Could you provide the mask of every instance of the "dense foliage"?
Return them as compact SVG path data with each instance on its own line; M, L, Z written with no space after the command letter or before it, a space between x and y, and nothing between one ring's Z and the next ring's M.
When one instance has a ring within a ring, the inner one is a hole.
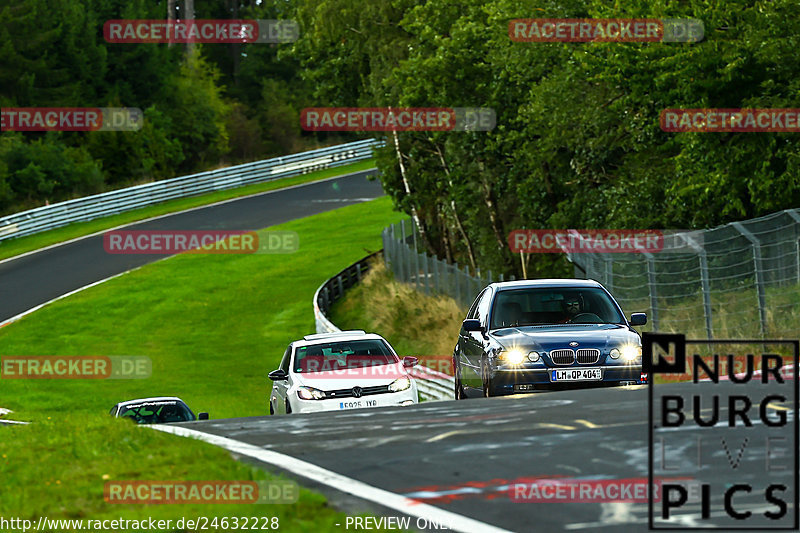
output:
M800 4L794 0L632 0L614 3L597 0L383 0L375 3L352 0L195 0L196 18L291 18L300 22L300 39L292 45L200 45L189 55L184 46L107 44L102 38L102 22L114 18L165 18L167 0L5 0L0 9L0 106L130 106L145 109L145 127L141 132L33 134L3 133L0 137L0 212L136 181L159 179L231 162L256 159L353 136L302 133L298 113L305 106L411 106L490 107L496 110L497 126L492 132L399 132L378 154L384 185L398 207L419 219L428 250L470 266L520 274L520 261L507 247L507 233L516 228L696 228L751 217L800 204L800 158L796 133L666 133L659 128L659 111L673 107L799 107ZM705 24L705 39L698 43L523 43L508 38L509 19L534 17L698 18ZM554 268L542 259L533 271Z
M312 103L306 83L298 75L299 64L290 56L278 58L282 45L261 44L243 45L212 44L196 45L192 54L185 45L106 43L103 33L103 22L113 19L167 19L168 0L4 0L0 5L0 105L5 107L136 107L144 111L144 128L135 132L61 132L33 133L3 132L0 136L0 214L134 183L163 179L242 161L250 161L316 147L327 139L302 134L298 121L299 109ZM292 18L291 10L281 1L195 0L195 19L263 19ZM185 0L173 0L179 18Z
M497 113L497 128L490 133L420 132L398 134L407 183L403 181L394 144L388 142L381 159L385 187L403 209L419 217L431 251L473 266L520 274L520 259L512 255L505 241L510 230L520 228L686 228L706 227L800 205L800 146L795 133L666 133L659 128L659 112L666 108L799 107L800 4L793 0L758 1L748 0L632 0L610 4L602 0L442 0L418 3L396 0L365 6L355 0L320 0L302 9L306 22L326 13L325 24L316 21L302 51L309 78L319 81L315 94L332 102L365 105L493 107ZM656 18L692 17L704 21L705 39L699 43L513 43L508 35L508 20L533 17ZM552 270L553 265L539 257L536 270Z

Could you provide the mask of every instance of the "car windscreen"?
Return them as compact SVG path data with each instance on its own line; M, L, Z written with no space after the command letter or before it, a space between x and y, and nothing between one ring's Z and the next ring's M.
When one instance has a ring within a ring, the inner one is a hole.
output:
M345 369L360 368L398 363L398 359L384 342L378 339L370 339L368 340L342 341L298 347L295 353L293 368L295 372L306 373L332 371Z
M157 402L147 402L139 404L132 404L121 408L120 417L127 417L132 418L137 424L155 424L177 422L195 421L195 416L191 411L184 403L176 401L161 401Z
M556 288L527 288L501 291L496 295L491 312L491 330L506 327L563 324L625 324L624 318L608 294L600 288L588 287L560 287Z

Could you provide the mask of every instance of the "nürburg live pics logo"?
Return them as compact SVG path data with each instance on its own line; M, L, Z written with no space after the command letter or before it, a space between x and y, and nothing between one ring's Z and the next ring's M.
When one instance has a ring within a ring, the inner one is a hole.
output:
M684 335L643 333L643 370L653 377L648 384L649 404L649 529L654 530L798 530L798 391L796 373L800 343L796 340L686 340ZM691 484L662 482L660 502L653 499L654 479L693 479Z

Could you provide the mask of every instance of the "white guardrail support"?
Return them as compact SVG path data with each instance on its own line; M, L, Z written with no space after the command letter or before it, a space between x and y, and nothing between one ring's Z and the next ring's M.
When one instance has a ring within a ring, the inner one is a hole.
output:
M369 268L370 261L375 257L381 257L382 250L364 258L345 269L323 283L314 294L313 305L317 333L328 333L342 331L326 317L331 304L343 296L344 291L359 282L364 274ZM420 397L426 401L445 400L454 398L454 378L448 375L418 364L408 372L415 378Z
M343 165L371 158L373 148L381 145L382 141L369 139L349 143L225 168L126 188L40 207L0 218L0 241L29 235L77 222L83 222L124 212L169 200L181 198L304 174L314 171Z

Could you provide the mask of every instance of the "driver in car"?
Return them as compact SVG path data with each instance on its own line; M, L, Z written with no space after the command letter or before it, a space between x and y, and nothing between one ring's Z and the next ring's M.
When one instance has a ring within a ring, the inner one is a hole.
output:
M558 323L568 323L574 318L582 312L582 308L581 301L579 296L569 296L563 300L563 305L565 316Z

